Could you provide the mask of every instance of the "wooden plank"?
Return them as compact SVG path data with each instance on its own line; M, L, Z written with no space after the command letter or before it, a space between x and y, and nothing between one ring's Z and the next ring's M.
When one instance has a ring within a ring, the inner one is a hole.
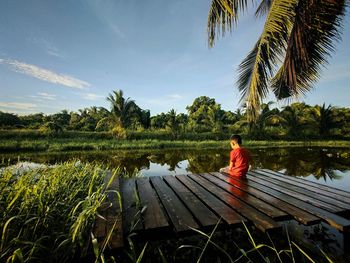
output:
M188 177L202 186L221 200L237 211L239 213L250 220L257 228L263 231L266 231L282 227L281 225L269 217L252 207L245 203L218 187L208 181L197 175L188 175Z
M150 183L149 178L138 178L136 181L139 194L142 207L146 207L146 210L142 214L145 229L147 230L157 228L164 228L169 227L169 224L165 214L162 209L159 201L155 192L152 187Z
M198 174L219 187L224 190L231 194L235 197L255 208L261 212L265 213L266 214L270 217L276 220L284 220L292 218L290 215L280 210L280 209L270 205L269 203L261 200L252 195L248 192L242 191L241 189L234 187L233 186L222 181L210 174Z
M222 174L217 172L213 172L212 175L221 180L231 185L251 194L260 199L288 213L292 216L299 222L305 225L310 225L319 223L321 220L317 217L300 209L299 208L288 203L275 197L265 193L264 192L249 186L246 181L241 181L237 180L233 177L227 177Z
M95 223L98 231L101 231L101 233L97 234L98 240L101 245L111 232L111 237L108 241L108 244L111 249L115 249L120 248L124 246L123 236L122 213L122 209L119 202L118 191L120 194L120 181L118 175L115 175L114 179L109 186L104 190L107 192L106 196L107 196L104 210L100 214L106 219L97 218ZM108 182L111 178L112 174L111 172L107 173L103 184L107 187Z
M307 185L304 181L298 180L300 181L291 180L287 178L284 178L287 176L282 176L273 174L269 172L267 172L260 170L256 170L255 173L260 174L269 178L269 180L274 180L274 181L278 180L281 183L286 183L296 191L298 191L302 190L305 194L313 196L318 199L329 203L337 205L339 207L346 209L350 209L350 197L348 198L332 192L323 190L321 189L317 186L311 186ZM317 193L317 195L314 194Z
M179 199L168 185L163 181L163 177L155 176L150 178L151 181L163 205L166 210L168 215L172 222L176 231L179 232L190 230L189 226L193 228L198 228L198 225L194 219L191 214L184 205Z
M333 227L341 231L345 232L349 231L350 227L350 220L344 218L333 213L331 213L325 210L310 204L299 199L293 197L289 195L273 189L262 184L256 182L250 179L247 180L243 178L234 178L241 182L247 182L250 187L253 187L268 194L280 199L286 202L312 214L320 218L326 222ZM229 175L222 173L225 177L230 177Z
M121 190L122 200L123 216L123 220L124 234L126 234L135 231L139 231L143 229L140 210L141 208L138 202L137 191L134 177L130 179L125 179L121 180Z
M192 193L192 192L173 176L164 176L163 178L187 207L191 211L194 216L200 223L203 227L215 225L219 219L206 205L202 203L200 199Z
M344 210L342 209L332 205L315 199L309 196L294 191L287 188L270 182L260 177L253 176L254 172L249 171L246 175L248 179L264 185L275 190L282 192L292 197L294 197L301 200L328 211L334 213L341 212Z
M242 224L242 221L247 223L247 220L230 207L216 197L205 189L184 175L179 175L175 177L191 191L204 203L226 222L227 224L232 225Z
M334 207L334 211L338 211L340 210L345 212L350 210L350 204L348 204L330 197L325 196L324 197L322 192L317 193L310 191L307 189L303 187L293 185L293 184L281 181L263 174L258 173L252 170L249 174L256 177L272 183L274 184L293 191L299 193L328 204Z
M287 179L291 181L300 182L301 182L305 185L307 185L314 188L315 190L319 189L330 192L331 193L348 198L350 198L350 192L340 189L326 185L319 183L310 181L304 178L299 177L295 177L291 176L278 172L266 169L259 169L259 171L262 171L274 174L278 176L280 176Z
M95 238L100 241L101 240L105 237L106 237L106 221L104 211L100 212L100 214L105 218L97 217L95 218L93 234Z

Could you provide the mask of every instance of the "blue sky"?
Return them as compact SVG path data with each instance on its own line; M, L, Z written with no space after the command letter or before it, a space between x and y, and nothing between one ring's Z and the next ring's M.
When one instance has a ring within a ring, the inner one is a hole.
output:
M255 19L251 12L241 18L238 27L230 34L216 42L215 47L209 50L206 39L206 22L210 0L179 0L175 1L153 0L67 0L63 1L51 0L0 0L0 110L22 114L39 112L52 113L65 109L72 110L93 106L102 106L110 108L105 98L112 90L122 89L127 97L133 98L140 107L151 110L152 115L175 108L178 112L186 112L185 107L191 104L196 97L203 95L215 98L225 110L235 110L238 106L239 94L235 86L237 66L253 46L262 27L263 20ZM350 20L348 15L344 24L343 40L336 45L336 51L314 90L299 100L311 104L330 103L335 106L350 107L350 93L348 88L350 80Z

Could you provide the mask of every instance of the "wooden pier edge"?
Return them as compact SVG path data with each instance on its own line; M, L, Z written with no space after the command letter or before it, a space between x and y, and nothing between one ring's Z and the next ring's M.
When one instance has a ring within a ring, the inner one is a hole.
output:
M105 176L104 183L106 195L106 199L98 211L99 215L96 217L95 222L93 229L93 235L97 239L100 248L117 249L124 247L123 227L122 212L121 202L120 197L120 179L118 174L112 173L112 171L108 171Z
M242 221L250 225L254 225L262 231L279 229L284 221L293 220L305 225L317 224L322 221L349 236L350 220L343 215L350 211L350 200L347 192L331 187L320 187L320 195L324 192L325 196L317 195L315 189L320 185L303 179L295 178L265 169L249 171L245 178L232 177L227 174L215 172L198 174L154 176L138 178L122 179L110 172L106 174L105 183L107 195L106 201L101 207L95 221L93 233L101 246L110 249L123 248L125 237L132 232L145 239L160 239L193 234L197 233L193 229L205 231L214 227L219 218L223 219L219 229L242 226ZM330 202L333 196L336 202Z

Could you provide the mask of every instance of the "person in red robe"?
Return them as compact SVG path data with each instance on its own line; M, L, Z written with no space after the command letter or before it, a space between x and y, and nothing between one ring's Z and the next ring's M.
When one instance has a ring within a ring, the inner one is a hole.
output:
M240 177L245 176L248 171L249 167L249 163L250 157L249 151L246 148L242 147L242 139L240 135L235 134L230 137L230 144L232 149L230 153L230 159L229 166L224 168L220 168L220 172L225 172L231 175L231 176L235 176Z

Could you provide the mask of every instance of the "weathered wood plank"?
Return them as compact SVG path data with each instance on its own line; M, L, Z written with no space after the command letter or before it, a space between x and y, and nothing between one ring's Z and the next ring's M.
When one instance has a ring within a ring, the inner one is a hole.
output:
M124 246L123 234L122 213L122 209L120 205L118 194L120 191L120 181L118 175L114 175L115 177L111 179L112 173L108 172L104 181L105 189L107 197L106 202L102 208L101 216L105 217L103 219L99 217L95 220L96 231L100 231L100 233L94 233L101 245L106 241L108 241L108 245L111 249L115 249L120 248ZM111 237L109 240L105 240L110 233L111 233ZM108 182L112 179L111 184L107 187Z
M310 204L299 199L291 196L282 192L275 190L262 184L256 182L248 178L248 185L264 192L282 200L292 205L299 207L299 208L308 212L320 218L326 222L330 225L339 230L345 232L349 231L350 227L350 221L342 217ZM242 181L241 177L236 180ZM230 175L222 174L228 177Z
M251 194L260 199L275 206L284 211L292 216L299 222L306 225L310 225L320 223L321 219L290 204L282 200L268 194L264 193L264 192L249 186L248 182L243 180L235 180L237 178L224 176L223 174L217 172L213 172L212 175L219 179L224 181L229 184Z
M149 178L138 178L136 182L137 182L137 186L139 194L142 207L146 206L146 210L142 214L145 229L148 230L148 229L161 228L170 227L166 216L162 209L159 201L155 192L150 183Z
M123 209L123 222L124 234L134 231L139 231L143 229L140 210L141 208L139 203L138 205L138 200L135 179L133 178L129 179L125 179L121 180L122 207Z
M212 183L197 175L189 175L187 176L205 188L231 207L248 219L259 229L263 231L266 231L282 227L281 225L266 215L262 213L228 193L224 190L216 186Z
M280 210L280 209L270 205L269 203L261 200L252 195L248 192L246 192L227 183L222 181L210 174L200 174L200 177L201 176L214 184L224 190L231 194L236 198L237 198L269 216L275 220L282 220L291 219L292 217L288 214Z
M200 223L203 227L215 225L219 219L207 206L202 203L200 199L196 196L192 192L173 176L165 176L164 179L177 195L192 213L194 216Z
M242 224L242 222L248 222L245 218L240 215L234 210L205 189L184 175L179 175L175 177L199 198L199 199L209 207L229 225L233 225Z
M288 195L296 198L311 204L314 206L318 207L333 213L341 212L344 210L343 209L324 202L315 199L311 197L301 193L296 192L285 187L270 182L266 180L261 177L258 177L254 176L254 172L251 171L247 173L247 177L248 179L264 185L275 190L282 192Z
M150 179L163 205L166 210L171 221L174 227L177 232L187 231L191 229L188 227L198 228L198 225L191 214L188 210L175 194L169 186L164 182L162 177L158 176L150 177Z
M287 188L296 192L304 194L314 198L315 199L319 200L344 209L349 210L350 208L350 198L349 200L345 197L319 189L313 188L303 184L303 182L299 182L291 181L282 177L267 173L257 170L259 171L252 171L251 174L258 177L262 178L271 182Z
M314 188L315 190L319 189L342 196L347 197L345 198L350 198L350 192L337 188L319 183L310 181L304 178L300 177L295 177L291 176L278 172L266 169L259 169L259 171L264 171L269 173L274 174L278 176L281 176L291 181L300 182L301 182L305 185L311 186L312 187L316 187Z

